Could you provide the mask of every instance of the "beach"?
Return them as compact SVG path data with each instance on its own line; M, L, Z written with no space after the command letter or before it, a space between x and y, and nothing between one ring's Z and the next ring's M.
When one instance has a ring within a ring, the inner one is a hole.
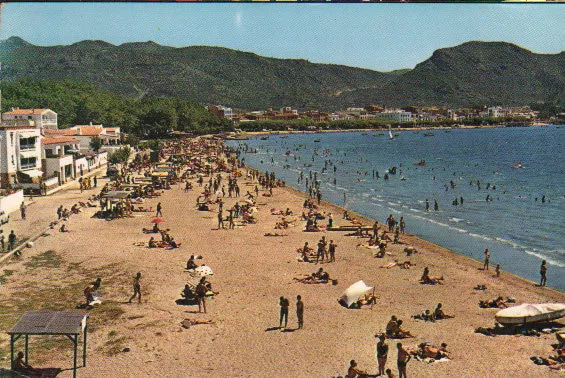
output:
M194 205L201 189L193 178L194 189L185 193L183 184L174 185L159 197L147 200L146 207L162 202L164 223L181 247L171 250L137 247L134 243L148 240L150 235L141 234L142 227L150 227L155 213L134 213L134 217L109 221L93 218L95 208L86 208L68 221L68 234L51 230L21 256L0 266L4 278L0 290L0 353L9 358L9 345L6 333L24 311L36 309L72 310L84 300L82 290L90 282L101 276L102 304L89 311L89 328L87 366L78 370L78 376L150 376L183 377L268 376L331 377L345 374L350 360L355 359L360 368L374 374L378 370L375 358L376 332L382 332L391 316L396 315L416 338L387 341L390 350L387 365L396 374L396 341L409 348L427 340L436 346L445 341L452 356L451 361L429 364L411 359L407 369L409 376L473 377L477 376L506 377L557 376L561 373L531 363L530 356L550 356L556 335L542 333L539 337L504 335L490 337L473 331L478 327L493 327L496 308L479 309L478 300L512 297L519 303L565 302L565 294L549 288L536 287L533 283L503 271L500 278L494 277L494 266L488 271L479 270L482 264L416 237L401 234L401 244L389 244L385 258L374 258L372 250L356 246L365 241L341 232L304 232L304 221L283 231L272 229L281 216L271 215L270 209L291 209L297 219L306 195L290 187L274 188L272 197L265 197L260 189L257 201L257 223L229 230L217 230L217 211L199 212ZM198 313L198 306L184 306L175 304L187 279L184 269L188 257L195 254L204 256L198 263L210 266L215 274L209 280L218 294L207 302L208 314ZM35 366L69 368L72 364L72 344L66 339L44 341L36 336L30 344L30 363ZM308 242L314 247L323 234L337 244L336 262L316 265L297 261L296 249ZM93 190L80 193L77 186L54 197L40 198L28 210L47 226L54 218L58 200L72 202L93 194ZM337 301L343 291L358 279L375 288L376 304L356 310L343 308ZM293 278L315 272L320 266L339 282L335 285L308 285L296 282ZM410 318L426 309L433 310L440 301L446 313L456 317L431 323ZM288 332L279 331L279 296L285 296L290 302ZM127 303L136 271L141 273L142 303ZM422 285L418 281L425 266L431 274L445 277L444 285ZM322 201L322 210L333 213L335 225L348 225L341 208ZM301 295L305 306L304 328L296 330L295 297ZM412 269L378 268L396 259L412 261ZM179 323L186 318L213 320L214 324L194 325L187 330ZM242 193L253 190L255 184L245 186L243 176L239 181ZM409 257L402 251L409 244L419 251ZM230 207L241 198L224 198L226 208ZM349 212L369 226L374 221ZM285 233L285 237L262 236L272 232ZM479 283L488 286L486 291L473 290ZM59 377L71 377L72 371L63 371ZM0 367L8 367L9 361L1 360ZM21 222L18 215L13 215L13 223Z

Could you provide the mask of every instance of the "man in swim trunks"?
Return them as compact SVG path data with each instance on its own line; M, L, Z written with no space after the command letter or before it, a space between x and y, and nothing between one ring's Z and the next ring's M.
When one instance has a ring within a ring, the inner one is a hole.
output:
M397 365L399 372L399 378L405 378L407 377L406 372L406 366L411 357L407 351L403 348L402 343L397 343L398 354L397 361Z

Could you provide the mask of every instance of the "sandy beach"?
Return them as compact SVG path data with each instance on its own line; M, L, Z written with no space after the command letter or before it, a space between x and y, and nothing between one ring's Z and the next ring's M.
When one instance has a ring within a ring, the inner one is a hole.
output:
M0 267L0 367L9 367L9 341L6 333L24 312L35 309L73 310L83 299L83 288L97 277L102 277L102 304L90 310L87 366L78 370L78 377L110 376L115 377L204 377L249 376L328 377L346 374L350 359L355 359L361 369L376 374L375 333L384 330L391 315L396 315L416 338L386 341L390 349L387 365L397 377L396 342L401 341L405 347L414 347L425 340L437 345L445 341L453 357L451 361L429 364L412 359L408 364L408 375L420 377L509 377L560 376L560 372L532 363L530 356L549 356L556 339L554 333L531 336L502 335L491 337L473 332L478 327L493 327L496 308L479 309L478 300L513 297L517 303L565 302L565 294L551 289L536 287L533 283L505 272L494 278L494 266L489 272L479 270L482 264L413 236L401 235L401 242L415 247L419 252L407 258L402 244L389 244L386 258L374 258L371 250L356 245L364 241L341 232L303 232L305 221L296 221L297 226L284 230L273 230L281 216L271 215L270 208L292 210L297 219L306 195L289 187L273 189L274 197L265 197L259 192L257 222L230 230L217 230L217 211L201 212L194 207L202 188L195 184L194 189L185 193L183 184L177 184L158 198L149 199L145 205L154 207L162 202L164 223L181 247L171 250L138 247L133 243L148 240L150 235L141 234L142 227L149 227L155 213L134 213L134 217L109 221L91 218L96 209L86 208L67 222L70 233L61 233L53 228L18 259L11 259ZM184 269L188 257L194 254L203 255L197 263L209 265L215 273L209 280L219 294L207 302L208 314L198 313L198 306L182 306L175 304L188 277ZM72 344L64 338L48 339L32 338L29 361L33 366L69 369L72 365ZM34 222L48 225L60 201L73 203L94 193L72 188L53 197L40 198L28 209ZM337 244L336 262L316 265L297 261L296 249L307 242L314 247L323 234ZM336 300L346 288L360 279L375 288L376 304L356 310L341 307ZM307 285L292 279L316 271L320 266L338 281L337 285ZM410 318L426 309L433 310L438 302L453 318L430 323ZM279 296L290 299L289 332L279 332ZM141 272L142 304L126 302L132 293L131 284L136 272ZM422 285L418 281L426 265L432 275L445 276L444 285ZM295 298L300 294L305 304L304 329L296 330ZM322 202L322 209L334 214L334 225L348 225L341 208ZM185 318L213 320L215 324L195 325L185 330L180 323ZM409 260L416 265L409 269L378 267L396 260ZM239 181L242 193L253 190L242 177ZM24 232L26 223L13 214L13 222ZM230 207L241 198L225 198L225 209ZM286 237L265 237L268 232L285 233ZM486 291L472 290L478 283L487 285ZM72 372L66 369L58 377L72 376ZM379 214L379 223L388 215Z

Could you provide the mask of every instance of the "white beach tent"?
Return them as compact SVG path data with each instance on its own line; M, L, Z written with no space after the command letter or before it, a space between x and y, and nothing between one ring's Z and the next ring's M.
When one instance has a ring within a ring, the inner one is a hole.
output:
M345 304L349 307L358 300L360 296L366 294L374 288L368 286L361 280L353 284L345 290L339 299L339 302Z
M523 324L541 322L554 320L565 316L565 303L554 303L532 304L525 303L520 305L507 308L499 311L494 315L497 322L510 325L515 324Z

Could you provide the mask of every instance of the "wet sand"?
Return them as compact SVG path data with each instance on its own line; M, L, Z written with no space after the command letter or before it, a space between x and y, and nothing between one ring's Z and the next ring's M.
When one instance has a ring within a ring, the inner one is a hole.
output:
M79 369L78 376L153 376L176 377L274 376L327 377L345 374L350 359L357 360L361 369L376 373L374 332L383 331L392 314L399 317L416 338L400 340L410 348L427 339L436 345L446 342L453 355L453 361L431 364L411 360L408 365L408 376L472 377L476 376L507 377L556 376L560 374L528 360L533 355L548 356L555 341L555 334L544 334L540 337L508 336L489 337L473 332L477 326L492 327L497 309L479 309L478 300L505 296L515 297L518 302L565 302L565 294L549 289L536 287L530 282L504 272L501 278L495 278L493 268L488 272L478 270L481 264L420 239L406 236L400 240L416 247L419 252L409 258L416 266L409 270L377 268L396 259L405 260L404 245L389 245L390 256L380 259L372 258L373 250L355 246L363 240L345 236L343 232L304 233L304 221L286 231L272 229L280 216L270 215L270 208L289 209L300 215L304 194L290 188L276 188L272 198L259 196L258 223L231 230L217 230L217 212L198 212L194 207L200 187L185 194L179 184L162 196L147 201L147 207L162 202L166 227L182 246L175 250L151 249L133 246L134 242L147 241L150 236L141 233L141 227L148 227L155 213L136 213L134 218L107 221L90 218L95 209L88 209L68 221L69 233L52 232L36 241L34 248L26 250L20 261L12 261L0 269L12 271L0 288L0 331L6 332L23 311L44 308L70 310L83 301L82 289L98 276L102 277L102 305L90 311L87 367ZM176 304L187 277L183 268L190 254L199 254L215 273L210 281L218 295L208 302L208 314L197 314L198 306L180 306ZM320 266L297 262L295 250L307 241L314 247L323 234L337 243L336 263L320 265L339 281L337 285L307 285L294 282L293 277L314 272ZM30 364L42 367L72 367L72 345L67 339L52 345L52 351L34 341L30 350ZM345 288L360 279L376 287L377 305L356 310L344 309L336 301ZM278 299L282 294L290 300L289 329L296 329L295 298L300 293L305 305L305 329L286 332L278 331ZM411 316L433 308L439 301L454 318L433 323L413 320ZM142 272L143 303L126 304L136 271ZM445 285L421 285L417 281L426 265L432 275L444 275ZM197 325L185 330L179 325L184 318L213 319L214 325ZM388 364L396 376L396 340L387 340L390 350ZM342 210L329 204L324 204L325 209L334 212L334 224L346 226ZM0 335L0 353L9 351L6 333ZM265 232L287 233L287 237L264 237ZM478 284L487 284L486 292L472 290ZM45 211L55 212L55 207L46 202ZM240 181L242 193L252 189ZM237 200L227 198L225 209ZM65 194L78 197L78 189ZM71 376L70 371L64 371L59 377ZM0 366L7 367L9 361L3 360ZM38 202L37 212L44 206Z

